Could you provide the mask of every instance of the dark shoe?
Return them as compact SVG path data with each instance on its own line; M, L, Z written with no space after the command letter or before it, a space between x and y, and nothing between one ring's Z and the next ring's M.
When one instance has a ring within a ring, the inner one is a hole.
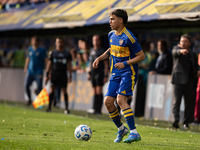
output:
M178 129L179 128L179 124L175 122L172 124L172 127Z
M51 109L47 109L46 112L51 112Z
M183 128L185 129L189 129L190 128L188 124L183 124Z
M29 106L33 103L32 102L30 99L27 103L27 106Z

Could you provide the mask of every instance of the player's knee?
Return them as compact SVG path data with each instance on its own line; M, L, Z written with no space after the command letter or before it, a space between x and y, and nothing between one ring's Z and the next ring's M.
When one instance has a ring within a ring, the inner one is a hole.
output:
M112 100L111 100L107 97L105 97L104 102L104 103L107 108L112 106L113 104Z

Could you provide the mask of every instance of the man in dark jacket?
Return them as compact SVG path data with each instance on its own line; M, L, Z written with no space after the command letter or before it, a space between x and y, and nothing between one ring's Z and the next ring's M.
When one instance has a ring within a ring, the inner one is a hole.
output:
M184 96L185 111L184 114L183 127L186 129L190 128L188 124L193 122L194 120L194 111L196 92L197 78L198 64L197 59L197 55L189 49L189 48L191 44L191 38L189 35L185 34L181 36L179 44L173 48L172 52L173 58L173 62L172 79L175 101L173 108L174 120L175 118L173 125L174 128L179 128L180 112L180 107L182 96Z

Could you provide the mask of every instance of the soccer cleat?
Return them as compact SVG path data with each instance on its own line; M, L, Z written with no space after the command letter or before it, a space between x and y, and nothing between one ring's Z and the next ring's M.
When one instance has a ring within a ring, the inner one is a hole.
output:
M68 110L64 110L64 114L70 114L70 111Z
M116 143L117 143L121 142L123 137L128 134L129 131L128 130L125 126L124 129L119 131L118 132L117 138L113 141Z
M128 137L128 138L123 141L125 143L131 143L132 142L141 140L141 138L138 132L137 134L134 133L130 133Z

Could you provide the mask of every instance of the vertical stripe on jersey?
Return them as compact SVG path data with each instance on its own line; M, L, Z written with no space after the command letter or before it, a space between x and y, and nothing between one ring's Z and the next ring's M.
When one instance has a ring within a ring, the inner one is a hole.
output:
M135 74L136 74L132 64L131 63L130 67L132 71L132 75L133 74L131 77L132 81L132 90L134 90L135 82ZM130 61L130 56L129 59Z
M110 58L111 56L111 63L110 67L111 65L110 72L111 73L112 73L113 65L113 58L111 54Z

